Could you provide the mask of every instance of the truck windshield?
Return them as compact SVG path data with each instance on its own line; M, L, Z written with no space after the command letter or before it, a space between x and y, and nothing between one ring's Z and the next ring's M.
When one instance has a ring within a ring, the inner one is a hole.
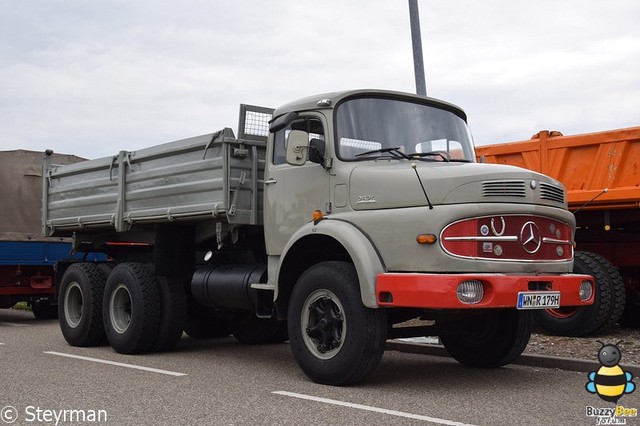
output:
M369 160L381 157L406 158L414 158L426 161L438 161L442 162L455 161L474 162L473 142L467 126L464 120L452 112L429 105L394 99L382 98L356 98L344 102L339 105L336 112L337 132L337 147L338 157L343 160Z

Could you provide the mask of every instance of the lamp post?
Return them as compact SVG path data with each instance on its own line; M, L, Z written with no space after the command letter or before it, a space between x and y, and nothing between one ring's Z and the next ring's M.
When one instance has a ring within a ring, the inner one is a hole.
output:
M417 0L409 0L409 5L410 19L412 40L414 64L414 68L416 87L416 93L419 95L426 96L426 87L424 65L423 59L421 37L419 15Z

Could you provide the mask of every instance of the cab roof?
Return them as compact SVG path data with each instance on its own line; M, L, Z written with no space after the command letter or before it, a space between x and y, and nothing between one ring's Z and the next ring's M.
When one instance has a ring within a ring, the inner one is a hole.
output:
M298 112L323 109L332 109L342 101L349 98L368 97L377 97L395 99L402 99L419 103L426 104L451 111L466 121L467 119L466 113L459 107L453 104L437 99L404 92L370 89L358 89L356 90L349 90L332 92L305 97L288 103L276 109L273 114L273 118L292 112Z

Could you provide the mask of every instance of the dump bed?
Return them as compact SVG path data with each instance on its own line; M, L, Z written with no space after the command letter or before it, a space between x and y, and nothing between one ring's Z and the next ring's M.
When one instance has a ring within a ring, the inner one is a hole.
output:
M249 140L235 138L230 128L218 132L168 143L132 152L121 151L117 155L60 167L46 165L43 196L43 234L48 235L69 235L74 231L86 229L105 229L125 231L138 224L155 224L179 221L225 220L233 224L257 225L262 223L262 194L266 145L266 132ZM265 113L265 126L270 115Z
M569 208L575 209L588 203L587 209L607 209L640 207L640 127L629 128L595 133L565 136L557 132L542 131L526 141L476 147L476 153L479 161L514 165L537 171L556 178L566 186Z

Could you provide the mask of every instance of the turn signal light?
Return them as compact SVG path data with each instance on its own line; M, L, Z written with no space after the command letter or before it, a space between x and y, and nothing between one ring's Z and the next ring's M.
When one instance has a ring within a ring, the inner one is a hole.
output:
M323 219L323 214L321 210L315 210L313 213L313 220L315 224L316 224Z
M420 244L433 244L437 241L437 237L433 234L420 234L416 237L416 241Z

